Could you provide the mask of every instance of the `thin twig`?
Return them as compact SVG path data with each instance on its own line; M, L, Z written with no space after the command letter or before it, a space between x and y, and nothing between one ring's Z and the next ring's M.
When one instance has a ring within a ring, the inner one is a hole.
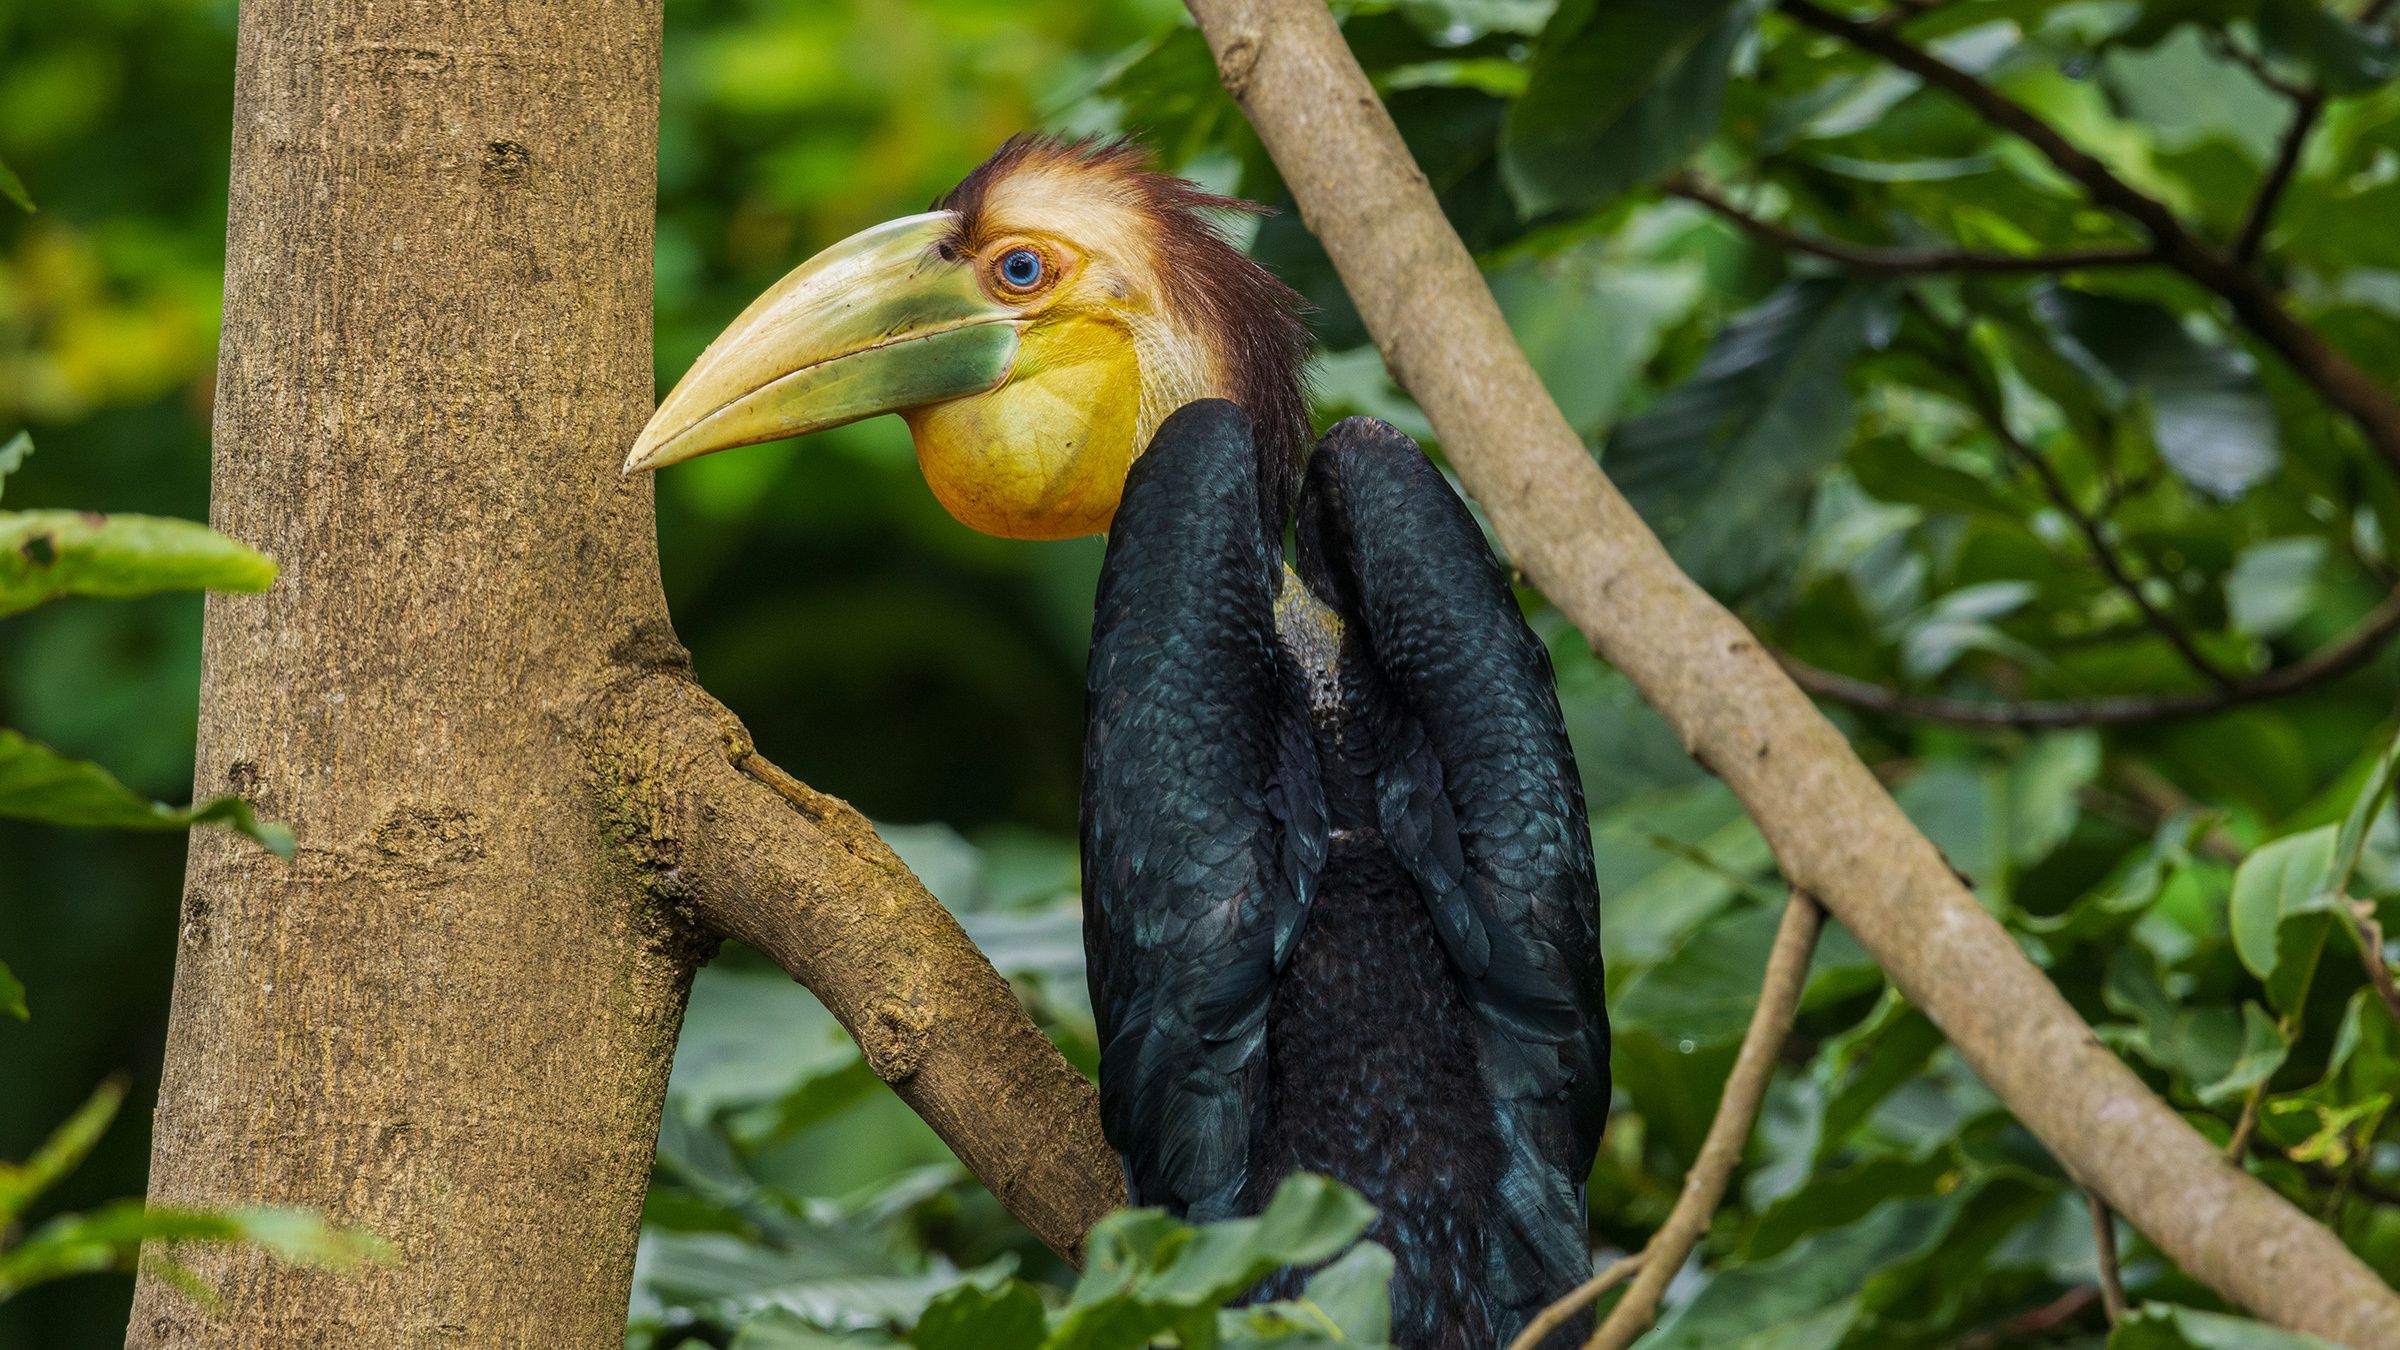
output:
M2323 111L2325 96L2314 90L2302 90L2295 94L2292 118L2281 137L2276 154L2247 209L2232 250L2233 262L2245 268L2256 261L2281 199L2296 172L2308 138Z
M1636 1252L1614 1260L1572 1291L1538 1313L1511 1343L1508 1350L1536 1350L1547 1337L1607 1291L1637 1274L1643 1267L1647 1258L1647 1252Z
M1665 1289L1708 1227L1741 1157L1783 1045L1790 1032L1822 925L1822 911L1813 899L1796 890L1791 893L1764 974L1758 1001L1698 1156L1687 1173L1679 1199L1640 1255L1644 1262L1633 1283L1585 1345L1585 1350L1623 1350L1652 1324ZM1565 1307L1553 1327L1587 1303L1580 1289L1552 1308ZM1512 1350L1530 1350L1540 1339L1520 1337Z
M2157 248L2131 245L2024 255L1953 248L1910 249L1861 245L1798 231L1745 208L1690 174L1678 174L1660 185L1663 191L1705 207L1755 237L1782 248L1822 258L1864 275L1889 276L1959 273L2055 273L2084 269L2147 265L2159 261Z
M1808 692L1867 710L1914 719L1974 727L2043 729L2128 724L2201 716L2294 693L2351 673L2368 663L2400 627L2400 592L2392 593L2339 641L2292 664L2235 680L2226 688L2173 693L2107 696L2077 700L2025 701L1973 700L1915 693L1824 670L1782 653L1777 656L1790 676Z
M2097 1286L2080 1286L2065 1293L2048 1303L2012 1317L1995 1326L1957 1341L1952 1350L1994 1350L2054 1331L2073 1322L2102 1297Z
M2371 983L2394 1019L2400 1022L2400 982L2396 982L2392 967L2384 955L2385 937L2377 918L2374 903L2366 900L2351 900L2349 910L2353 922L2351 932Z
M2108 1322L2113 1327L2122 1321L2128 1309L2119 1266L2113 1212L2097 1192L2086 1188L2085 1194L2093 1228L2097 1258L2099 1287Z
M2133 221L2156 243L2159 260L2220 295L2243 325L2357 424L2379 456L2400 472L2400 402L2384 385L2284 307L2274 287L2252 269L2201 239L2167 204L2133 186L2096 157L2076 146L2051 124L1992 85L1888 29L1828 11L1809 0L1780 0L1780 10L1793 20L1839 38L1952 95L1997 128L2025 141L2084 189L2096 203Z
M2246 1096L2234 1130L2228 1141L2224 1151L2228 1159L2238 1161L2250 1151L2254 1140L2268 1081L2263 1079L2252 1087Z

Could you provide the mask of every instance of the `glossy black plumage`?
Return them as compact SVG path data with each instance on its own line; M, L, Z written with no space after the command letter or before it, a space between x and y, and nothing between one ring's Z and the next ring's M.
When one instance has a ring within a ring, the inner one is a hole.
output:
M1233 405L1209 400L1171 416L1129 474L1101 579L1089 678L1084 827L1087 956L1102 1039L1102 1112L1135 1199L1202 1220L1249 1211L1294 1168L1325 1171L1359 1188L1382 1212L1373 1236L1395 1251L1395 1339L1412 1350L1493 1346L1589 1272L1582 1189L1607 1111L1607 1044L1588 825L1548 666L1470 515L1414 444L1384 425L1355 418L1329 431L1308 464L1296 525L1306 597L1282 565L1281 524L1263 504L1248 419Z

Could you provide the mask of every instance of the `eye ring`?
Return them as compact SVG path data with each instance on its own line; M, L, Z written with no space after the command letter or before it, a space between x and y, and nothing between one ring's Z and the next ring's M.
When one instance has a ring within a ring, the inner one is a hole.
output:
M1009 289L1020 292L1031 291L1043 283L1049 268L1039 252L1029 247L1020 246L1009 250L1001 256L994 268L994 274L1000 284Z

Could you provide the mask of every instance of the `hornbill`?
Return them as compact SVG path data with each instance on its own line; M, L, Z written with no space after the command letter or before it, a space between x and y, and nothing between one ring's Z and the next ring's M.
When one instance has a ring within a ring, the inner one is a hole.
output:
M1340 422L1310 452L1301 299L1218 232L1223 212L1257 209L1161 174L1127 141L1017 137L924 213L868 229L807 261L738 316L665 399L628 458L629 472L894 411L907 419L926 481L953 516L981 532L1030 540L1107 533L1089 664L1081 843L1089 978L1100 1028L1102 1118L1134 1199L1200 1222L1252 1212L1295 1169L1330 1173L1378 1206L1373 1236L1394 1253L1394 1341L1413 1350L1487 1350L1589 1273L1584 1188L1608 1107L1607 1042L1588 819L1547 660L1466 507L1410 439L1364 417ZM1286 1271L1261 1292L1288 1293L1299 1277Z

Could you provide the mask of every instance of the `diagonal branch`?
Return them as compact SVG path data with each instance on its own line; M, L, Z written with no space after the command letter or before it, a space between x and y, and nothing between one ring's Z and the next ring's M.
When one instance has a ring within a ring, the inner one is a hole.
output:
M2045 701L1974 700L1918 694L1822 669L1785 654L1778 657L1786 672L1808 692L1874 712L1963 726L2030 729L2133 724L2205 715L2294 693L2347 675L2365 666L2400 629L2400 592L2395 592L2374 608L2339 641L2294 663L2251 676L2237 677L2227 686L2212 690Z
M2353 419L2378 455L2400 473L2400 399L2282 305L2273 287L2250 268L2195 236L2167 205L2134 187L2031 111L1977 77L1886 29L1828 11L1809 0L1779 0L1780 11L1798 22L1837 37L1958 98L1993 125L2027 142L2100 204L2132 220L2155 242L2159 259L2219 295L2242 324L2334 405Z
M1981 1078L2075 1175L2092 1178L2113 1206L2188 1272L2270 1319L2366 1350L2400 1350L2400 1298L2330 1232L2232 1165L2107 1049L1953 872L1841 737L1734 617L1681 571L1590 455L1516 345L1505 319L1326 7L1316 0L1188 0L1228 89L1257 129L1396 377L1413 394L1516 563L1745 803L1790 882L1825 905L1944 1032Z
M871 1069L916 1111L1008 1209L1054 1250L1074 1261L1088 1225L1125 1199L1118 1162L1100 1134L1095 1090L1029 1019L1010 988L949 914L852 808L801 783L757 754L739 721L678 670L658 669L608 691L592 747L597 791L619 838L662 901L691 913L709 929L759 949L815 994L856 1040Z
M1661 185L1664 192L1706 207L1754 237L1787 250L1823 258L1862 275L1887 276L1964 273L2055 273L2085 269L2148 265L2160 260L2157 248L2145 246L2102 247L2041 254L2012 254L1954 248L1914 249L1860 245L1795 230L1740 206L1708 183L1690 174L1678 174Z

